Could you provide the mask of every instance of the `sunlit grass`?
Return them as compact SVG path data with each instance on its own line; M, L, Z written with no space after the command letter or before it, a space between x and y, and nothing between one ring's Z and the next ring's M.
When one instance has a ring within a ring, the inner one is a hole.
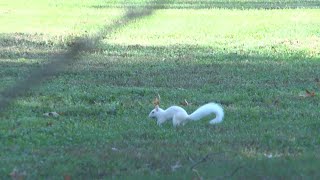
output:
M112 23L116 19L122 16L125 10L121 9L98 9L87 7L65 7L57 6L53 3L44 4L46 3L41 3L38 5L33 4L29 5L27 4L24 6L0 7L0 13L2 16L1 22L5 25L0 27L0 33L10 33L14 32L18 33L45 34L48 36L60 36L77 35L90 34L95 33L105 26Z
M320 25L318 19L320 18L318 10L269 10L265 11L257 10L183 10L159 10L152 16L139 21L128 26L111 35L106 41L108 43L123 45L165 46L170 45L187 45L208 46L219 49L222 47L228 52L237 52L241 54L256 53L266 53L286 50L292 52L302 52L309 56L318 55L320 39L315 34L319 33Z

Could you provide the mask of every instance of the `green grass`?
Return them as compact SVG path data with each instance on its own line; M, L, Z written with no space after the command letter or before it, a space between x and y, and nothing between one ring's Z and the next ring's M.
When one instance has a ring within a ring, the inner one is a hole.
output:
M56 74L13 101L7 109L0 114L0 176L9 179L14 168L27 179L60 179L70 176L74 179L152 179L189 179L202 177L206 179L226 178L243 179L315 179L319 177L319 137L320 49L320 12L316 1L266 1L258 0L250 2L245 0L225 1L183 1L167 1L166 9L158 10L150 16L135 20L103 36L100 44L90 52L81 52L79 60L68 64ZM33 1L27 4L20 1L5 1L0 3L0 23L5 25L0 27L0 92L11 87L51 61L57 54L65 52L72 45L71 41L76 37L84 36L91 37L125 15L125 8L143 6L142 0L123 5L120 1L80 1ZM208 119L190 123L183 127L175 128L169 122L159 128L154 121L146 117L153 107L152 100L159 92L161 96L161 106L166 107L186 100L193 104L184 107L189 112L210 101L218 102L224 107L226 115L223 123L213 126L209 125ZM55 111L61 114L58 118L46 118L43 113ZM316 97L303 97L306 89L316 93ZM191 169L195 162L200 161L209 154L206 160ZM182 165L173 172L171 167L176 164Z

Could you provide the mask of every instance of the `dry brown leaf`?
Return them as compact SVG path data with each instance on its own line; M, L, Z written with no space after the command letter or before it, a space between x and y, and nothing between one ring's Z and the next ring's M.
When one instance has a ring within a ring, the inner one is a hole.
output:
M310 92L311 91L306 90L306 96L309 97L314 97L315 96L315 92L314 91Z
M12 180L24 180L26 176L26 172L25 171L21 171L16 168L14 168L10 174L9 174Z
M153 101L153 103L155 106L160 104L160 102L158 98L156 97Z
M160 95L158 93L158 97L156 97L153 101L153 103L156 107L158 105L159 107L160 103Z
M48 126L52 126L53 124L53 122L47 122L46 126L47 125Z
M64 175L64 180L71 180L71 176L69 175Z
M179 104L183 106L188 106L192 104L190 103L185 99L184 101Z
M304 94L300 94L299 96L305 98L310 97L314 97L316 95L314 91L305 90L305 93Z

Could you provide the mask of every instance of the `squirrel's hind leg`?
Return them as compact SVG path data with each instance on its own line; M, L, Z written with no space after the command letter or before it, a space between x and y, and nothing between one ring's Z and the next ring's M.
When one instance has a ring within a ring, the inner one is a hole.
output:
M180 122L178 118L175 118L175 115L173 118L173 126L176 127L180 125Z
M186 119L185 114L181 113L182 114L178 113L174 115L172 121L173 119L173 126L175 127L180 125L180 124L184 125L186 123L184 122Z
M188 121L186 120L185 120L182 122L183 127Z

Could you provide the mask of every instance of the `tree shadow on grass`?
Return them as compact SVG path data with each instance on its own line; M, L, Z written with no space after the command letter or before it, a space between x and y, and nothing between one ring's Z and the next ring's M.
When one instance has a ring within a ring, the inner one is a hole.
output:
M203 47L186 45L172 46L154 46L156 47L135 45L131 46L105 45L90 52L83 53L79 61L70 64L65 64L61 70L55 69L58 73L56 77L69 80L71 84L76 85L79 83L84 84L102 84L108 86L140 87L177 88L195 89L200 88L217 86L221 89L232 89L238 87L251 86L266 88L270 86L274 87L291 84L290 86L295 86L294 82L301 85L305 85L304 80L308 82L313 78L319 78L319 62L312 58L308 57L307 52L291 52L289 56L286 52L282 52L274 51L274 54L254 54L250 51L246 53L239 50L235 50L231 53L229 49L223 50L218 50L211 47ZM4 67L1 73L3 78L11 76L14 74L19 78L29 71L39 68L39 64L46 64L51 57L59 58L59 55L63 52L49 52L49 56L45 53L39 53L33 49L47 50L47 46L37 43L28 43L26 53L22 54L16 54L15 48L8 49L6 53L6 57L1 59L12 59L12 61L0 61L0 66ZM18 58L24 58L24 61L19 61ZM34 63L26 63L30 59ZM14 46L19 48L19 43ZM276 49L277 45L272 47Z
M307 1L299 0L291 0L273 1L267 0L245 1L233 0L229 1L217 0L204 0L194 1L176 0L171 1L165 1L161 4L167 9L212 9L216 8L221 9L286 9L309 8L320 8L320 2L315 0L305 0ZM96 9L107 8L132 8L141 7L143 3L137 2L116 3L112 2L113 3L108 3L101 5L92 6L92 8L98 8Z
M6 89L2 92L3 100L0 101L0 111L4 110L12 100L20 96L31 88L35 85L38 84L46 78L55 75L62 69L66 66L75 62L80 57L80 53L93 51L101 40L107 33L111 33L120 28L130 23L135 20L148 16L152 14L156 8L162 7L155 1L152 6L148 8L144 7L139 9L127 9L126 13L121 18L109 25L106 25L102 30L95 34L90 37L80 37L73 39L70 43L70 47L64 52L51 59L47 64L44 64L45 67L35 70L23 81L18 82L14 87ZM8 55L8 52L3 53ZM31 45L33 43L27 42Z

